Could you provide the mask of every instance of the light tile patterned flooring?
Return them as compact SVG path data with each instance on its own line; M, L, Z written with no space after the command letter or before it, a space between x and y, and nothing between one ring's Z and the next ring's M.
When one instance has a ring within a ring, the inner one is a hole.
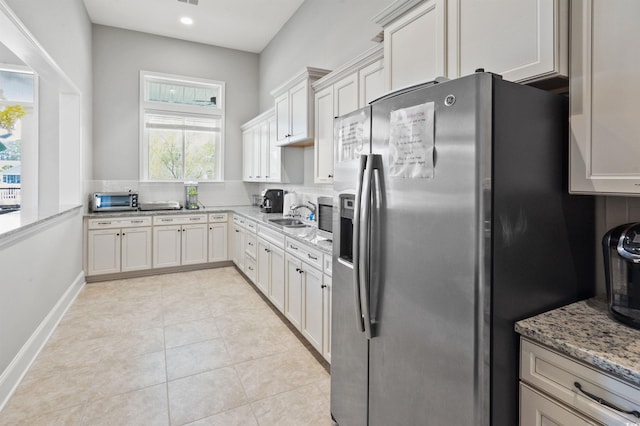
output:
M0 415L0 425L243 425L332 425L329 412L329 374L299 339L233 267L226 267L182 273L87 284L64 317L47 344Z

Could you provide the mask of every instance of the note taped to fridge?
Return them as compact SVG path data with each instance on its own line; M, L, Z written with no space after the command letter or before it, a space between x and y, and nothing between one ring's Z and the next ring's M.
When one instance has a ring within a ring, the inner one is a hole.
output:
M390 115L389 166L389 177L406 178L433 178L434 172L433 152L434 148L434 102L429 102L424 104L392 111Z
M352 117L346 118L342 121L340 126L337 130L336 140L337 142L337 151L338 155L337 162L349 161L357 159L360 155L366 153L363 151L364 135L364 126L367 118L363 114L359 114Z

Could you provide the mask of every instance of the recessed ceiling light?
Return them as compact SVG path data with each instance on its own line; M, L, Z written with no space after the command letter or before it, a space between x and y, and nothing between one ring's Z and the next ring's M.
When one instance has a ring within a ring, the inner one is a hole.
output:
M185 16L180 18L180 22L185 25L192 25L193 23L193 19Z

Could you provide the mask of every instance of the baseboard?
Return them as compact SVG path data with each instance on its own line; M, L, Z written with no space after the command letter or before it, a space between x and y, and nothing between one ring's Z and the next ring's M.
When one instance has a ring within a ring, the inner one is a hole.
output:
M2 410L17 387L33 362L36 358L48 340L58 324L85 284L84 272L80 273L40 324L21 349L6 369L0 376L0 411Z

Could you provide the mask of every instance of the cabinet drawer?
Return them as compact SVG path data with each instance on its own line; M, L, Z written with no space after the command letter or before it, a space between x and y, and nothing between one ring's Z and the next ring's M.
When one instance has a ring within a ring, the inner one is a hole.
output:
M150 226L152 221L151 222L151 217L118 217L120 218L100 219L88 219L88 229L99 229L118 228L129 227Z
M245 227L249 232L256 233L257 231L257 223L254 221L247 219L245 219Z
M211 222L227 222L228 218L228 214L226 213L210 213L208 216L208 221Z
M323 253L323 271L330 276L332 275L332 256L331 254Z
M320 270L322 270L323 260L323 256L321 252L304 244L298 242L298 241L287 238L286 241L286 251L294 255L305 262L314 266Z
M250 280L254 283L256 282L257 275L257 271L256 260L250 257L251 256L246 256L245 261L245 273Z
M638 419L630 415L616 411L594 401L583 394L576 388L575 383L579 383L584 391L591 393L627 411L640 410L640 389L626 383L614 377L547 349L525 339L521 339L521 364L520 377L522 381L530 384L570 407L604 424L611 425L620 425L637 424Z
M596 423L588 420L569 408L527 386L521 382L520 385L520 426L533 426L546 425L569 426L596 426Z
M285 245L285 236L281 233L268 227L262 225L258 225L258 236L279 247L280 248L284 249Z
M153 217L153 225L167 225L184 224L203 223L207 222L207 214L198 214L194 215L192 214L190 215L162 215Z
M238 215L234 214L233 217L233 221L236 225L244 227L245 225L245 219L242 217Z
M255 259L257 255L257 239L256 235L247 233L246 235L245 250L246 253Z

